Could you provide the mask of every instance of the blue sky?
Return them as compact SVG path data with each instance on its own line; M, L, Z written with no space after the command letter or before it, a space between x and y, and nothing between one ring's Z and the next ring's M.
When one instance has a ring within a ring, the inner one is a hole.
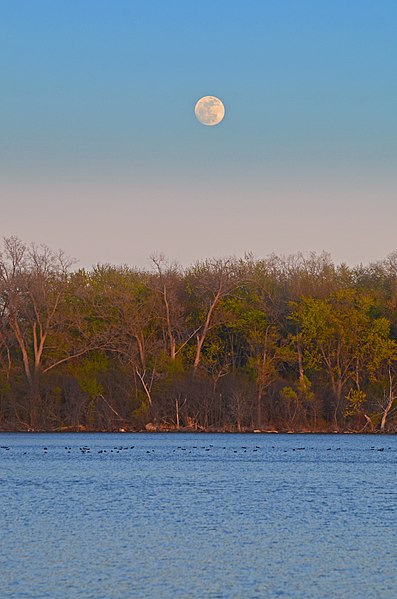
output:
M86 265L99 260L147 266L149 253L160 251L185 264L196 258L252 251L257 255L329 250L336 259L352 263L377 259L396 249L393 224L397 214L397 4L393 1L357 0L325 2L302 0L221 1L49 0L0 0L0 198L2 209L2 233L59 246ZM199 96L218 95L226 106L226 117L219 126L208 128L197 123L192 109Z

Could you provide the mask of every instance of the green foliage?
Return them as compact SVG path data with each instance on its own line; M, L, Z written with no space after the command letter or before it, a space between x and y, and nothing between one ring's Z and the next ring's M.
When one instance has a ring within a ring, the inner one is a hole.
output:
M298 399L298 395L295 390L291 387L290 386L286 386L285 388L284 386L280 392L280 397L284 400L291 401L289 400L297 401Z
M385 317L372 317L374 301L371 296L360 293L353 289L343 289L325 299L303 298L300 302L293 305L292 319L299 329L299 339L304 349L304 355L306 364L309 369L319 370L326 367L332 376L343 376L345 381L352 374L358 363L365 363L371 375L378 369L380 364L386 360L395 359L396 351L396 346L394 341L390 339L390 323Z
M347 403L345 411L345 416L349 417L354 415L360 412L365 401L367 394L363 391L359 389L350 389L350 390L346 398L347 399Z
M100 375L107 370L109 362L105 355L101 352L98 352L89 357L85 357L77 363L71 364L69 369L73 374L81 389L92 398L95 398L103 394L103 386L99 380Z
M140 393L138 398L139 404L132 412L132 417L135 419L143 419L148 416L150 410L149 409L149 403L147 398L144 394Z
M163 352L160 354L156 363L156 367L158 371L164 373L169 376L173 377L174 376L181 375L186 370L182 352L178 354L175 359L171 359L171 358L167 353Z

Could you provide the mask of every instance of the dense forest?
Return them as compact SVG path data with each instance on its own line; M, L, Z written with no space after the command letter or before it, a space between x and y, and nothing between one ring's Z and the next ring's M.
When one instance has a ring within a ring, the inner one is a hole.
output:
M397 372L397 254L367 266L335 265L327 254L256 259L252 255L199 261L186 269L170 263L161 256L153 256L148 270L99 263L90 270L76 269L62 252L54 252L45 246L29 245L14 237L4 239L0 255L0 430L92 430L319 431L396 432L397 428L396 400Z

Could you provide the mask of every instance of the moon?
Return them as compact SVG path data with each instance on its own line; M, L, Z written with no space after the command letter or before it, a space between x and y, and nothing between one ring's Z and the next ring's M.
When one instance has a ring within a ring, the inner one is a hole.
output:
M205 96L198 100L195 106L195 115L199 122L207 126L213 126L219 124L223 119L225 115L225 108L221 100L214 96Z

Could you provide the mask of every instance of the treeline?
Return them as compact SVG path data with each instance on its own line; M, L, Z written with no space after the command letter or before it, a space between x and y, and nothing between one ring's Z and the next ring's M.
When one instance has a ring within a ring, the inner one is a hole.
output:
M0 256L0 430L93 430L190 429L194 430L397 431L395 390L397 383L397 253L378 263L352 268L334 264L327 254L256 259L252 257L203 260L185 269L153 256L151 270L101 264L89 270L75 270L61 251L57 253L44 246L28 245L16 238L6 238Z

